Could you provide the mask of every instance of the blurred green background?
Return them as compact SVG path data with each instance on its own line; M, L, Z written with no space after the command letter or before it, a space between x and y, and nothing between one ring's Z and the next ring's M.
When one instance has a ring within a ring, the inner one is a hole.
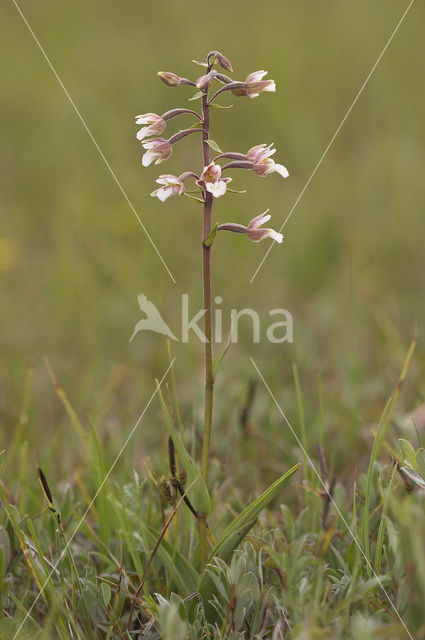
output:
M200 148L194 136L178 144L168 163L143 169L134 114L199 104L186 102L193 94L191 87L167 88L155 74L164 69L195 79L203 72L190 59L203 59L210 49L219 49L232 61L235 79L243 79L251 70L266 69L277 84L277 94L263 94L255 100L223 96L221 104L234 104L234 110L213 111L212 136L223 150L246 151L255 144L275 142L278 160L291 171L285 182L275 174L264 179L235 170L232 187L249 190L245 195L230 194L215 203L215 220L245 223L270 206L274 228L282 224L406 7L408 2L333 1L271 2L143 2L21 1L21 9L178 283L173 284L12 2L4 1L0 9L1 103L0 134L1 423L7 447L19 419L27 367L34 371L28 421L24 427L32 461L55 457L62 466L76 441L49 380L42 358L46 355L79 415L92 414L112 452L134 423L152 393L154 376L161 376L168 363L165 341L155 334L140 334L129 344L129 337L140 316L136 296L143 291L158 307L175 332L180 331L181 293L190 292L192 310L200 309L200 206L186 198L174 198L163 204L149 196L159 173L200 169ZM242 340L229 351L218 382L215 446L219 446L231 413L239 411L249 379L257 376L248 358L253 355L291 419L296 420L292 364L298 364L313 445L318 422L317 375L322 379L325 424L341 469L354 464L352 452L362 447L362 419L374 421L394 385L416 323L419 328L419 344L403 401L406 411L424 400L425 179L424 6L417 1L412 8L286 226L284 245L274 247L251 286L249 281L268 247L267 241L256 245L239 236L221 234L213 249L214 294L223 297L223 311L252 307L262 314L266 328L268 309L285 306L294 317L294 344L275 345L252 343L247 322ZM173 344L177 380L185 422L197 426L202 397L202 347L195 337L189 345ZM266 456L283 456L295 443L271 407L265 390L259 387L255 409ZM157 402L135 437L129 456L141 460L165 437L158 429ZM171 121L167 135L187 121Z

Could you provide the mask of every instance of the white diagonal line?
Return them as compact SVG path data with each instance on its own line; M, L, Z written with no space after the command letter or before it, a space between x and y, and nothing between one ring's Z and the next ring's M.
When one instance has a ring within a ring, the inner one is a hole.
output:
M83 126L100 155L113 178L118 187L143 230L157 255L174 283L176 283L175 279L158 249L129 198L101 149L95 139L92 133L59 76L50 60L39 41L22 11L15 0L12 1L41 52L46 61L61 87Z
M408 6L404 12L391 35L370 71L353 101L351 105L348 109L323 153L288 214L279 231L281 233L286 224L292 215L293 212L302 198L311 181L316 173L329 150L355 105L366 86L368 82L386 51L413 4L414 0L411 0ZM250 280L250 285L252 283L263 264L276 242L273 240L264 256Z
M333 497L326 487L326 485L300 440L283 411L274 395L255 362L250 355L250 359L259 376L293 435L312 469L319 480L325 492L332 503L345 526L364 559L368 567L373 574L400 622L411 640L414 640L392 600L370 562L365 554L361 545L358 541L336 503Z
M17 637L35 605L42 594L46 586L61 560L68 549L72 541L93 505L96 499L109 477L119 459L127 446L135 431L141 421L164 380L174 363L176 357L174 357L171 362L142 412L129 434L95 494L73 532L66 544L58 559L45 581L42 587L18 628L12 640L16 640Z

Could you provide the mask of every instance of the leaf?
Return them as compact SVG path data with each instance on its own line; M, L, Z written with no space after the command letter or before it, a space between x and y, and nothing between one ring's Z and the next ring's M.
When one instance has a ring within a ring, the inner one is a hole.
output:
M173 441L179 456L182 467L186 470L188 486L194 485L189 492L190 500L197 513L206 516L209 512L211 507L209 495L205 482L201 475L197 466L193 459L188 452L183 442L174 425L164 401L158 380L156 380L156 385L161 405L168 429L170 435Z
M218 109L224 110L233 108L234 105L221 105L215 102L214 102L209 105L209 106L213 108Z
M424 478L425 478L425 449L421 447L416 452L416 464L420 475Z
M238 190L227 188L227 192L229 192L239 194L243 194L247 193L247 190Z
M111 588L109 584L105 582L102 582L100 586L101 587L102 597L105 608L109 605L111 598Z
M208 67L208 64L205 62L198 61L194 59L192 59L192 63L193 62L198 65L204 67Z
M187 192L184 192L184 195L189 198L197 202L201 202L199 203L204 204L204 200L202 200L202 199L192 195Z
M209 146L210 148L219 153L222 153L222 151L214 140L210 139L208 140L206 140L206 142Z
M208 247L212 246L213 243L217 232L218 227L218 223L216 223L206 239L203 243L204 247Z
M182 554L182 553L173 547L170 543L163 539L157 550L156 554L159 559L166 570L169 571L171 566L173 566L172 579L174 581L179 593L184 597L196 592L199 575L194 568ZM148 543L153 549L156 544L161 534L151 527L145 526L144 531Z
M413 447L410 442L405 439L401 438L399 440L403 456L405 463L409 465L414 469L416 468L416 453Z
M213 372L213 381L215 381L217 372L220 365L230 345L233 332L233 316L231 316L231 325L227 339L225 344L222 350L213 360L212 368Z
M296 472L301 465L297 464L289 470L277 480L260 496L247 507L228 525L219 538L216 545L209 558L209 563L214 558L218 558L223 561L227 562L235 549L254 525L260 513L271 501L276 495L285 482ZM204 606L208 606L208 600L211 598L214 588L208 567L201 576L199 583L199 590L204 600Z
M401 470L416 484L421 487L425 489L425 480L413 469L409 467L401 467Z
M190 99L189 97L189 101L193 101L198 99L202 97L204 94L205 93L201 91L197 91Z

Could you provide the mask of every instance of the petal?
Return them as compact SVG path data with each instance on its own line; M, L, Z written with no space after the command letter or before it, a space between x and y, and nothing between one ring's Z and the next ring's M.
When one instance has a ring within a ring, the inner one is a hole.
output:
M283 165L275 163L273 169L272 167L272 171L274 171L280 174L283 178L287 178L289 176L289 172L288 171Z
M280 244L282 243L283 239L283 235L280 233L272 229L268 229L268 237L270 237L275 241Z
M223 180L221 180L214 183L207 183L206 188L206 190L210 192L214 197L219 197L225 194L227 187L227 183Z
M269 208L267 210L260 214L255 217L249 222L248 229L255 229L260 225L269 220L271 216L266 214L268 214Z
M144 127L138 131L136 135L136 137L138 140L142 140L148 135L149 135L148 127Z
M142 158L142 165L145 167L149 166L155 159L157 156L157 154L150 151L146 151Z
M172 195L173 195L173 193L172 189L168 188L159 188L158 191L157 196L161 202L163 202L169 197Z
M247 76L246 81L247 82L256 82L261 81L264 76L269 72L262 70L258 70L260 71L253 72Z
M136 116L136 124L150 124L156 121L161 117L156 114L152 113L147 113Z
M265 87L264 86L263 91L274 92L276 92L276 86L275 81L271 81L271 83Z

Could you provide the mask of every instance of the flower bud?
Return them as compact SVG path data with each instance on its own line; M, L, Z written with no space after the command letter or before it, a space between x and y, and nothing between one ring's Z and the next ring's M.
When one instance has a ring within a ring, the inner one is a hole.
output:
M211 80L215 77L216 73L215 71L212 71L200 77L196 82L196 86L199 90L203 90L207 88L211 82Z
M172 72L165 72L161 71L157 74L161 80L167 85L173 87L177 86L180 84L180 80L181 80L179 76Z
M230 62L225 56L220 53L217 53L217 58L219 63L222 68L230 72L234 72L232 66Z

